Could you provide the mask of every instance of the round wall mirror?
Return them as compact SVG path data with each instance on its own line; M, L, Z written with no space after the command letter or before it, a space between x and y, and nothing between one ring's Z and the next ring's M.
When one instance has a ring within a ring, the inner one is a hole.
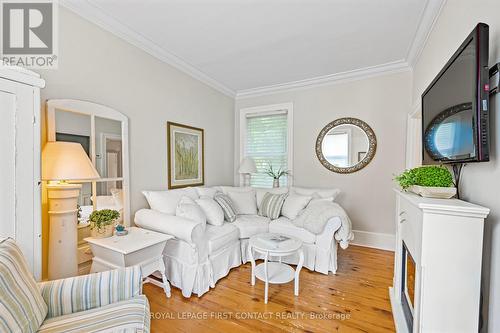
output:
M316 154L322 165L329 170L338 173L350 173L355 172L365 167L373 158L375 154L377 144L375 134L369 125L359 119L353 118L340 118L326 125L319 134L316 141Z

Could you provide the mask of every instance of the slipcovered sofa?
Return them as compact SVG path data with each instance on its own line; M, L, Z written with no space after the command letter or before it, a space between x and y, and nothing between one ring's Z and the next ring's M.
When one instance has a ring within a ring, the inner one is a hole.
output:
M139 210L135 215L135 224L140 227L176 236L173 240L168 241L164 251L167 278L175 287L180 288L184 297L190 297L192 293L200 296L215 286L216 281L228 274L229 270L249 261L248 254L249 237L260 233L271 232L294 237L303 241L304 267L325 274L331 272L335 274L337 269L337 242L334 236L341 226L341 219L337 217L330 218L321 234L314 234L303 228L295 226L289 218L281 216L273 220L257 214L265 193L281 194L290 192L307 195L316 200L334 200L340 191L336 189L279 188L273 189L249 188L226 186L217 186L210 188L187 188L164 191L143 191L151 208ZM253 214L239 214L234 222L225 222L221 225L202 224L192 219L176 216L176 208L183 196L194 200L204 196L213 196L217 191L225 194L254 193L242 209ZM282 257L283 262L294 264L298 262L298 256Z
M51 332L127 332L146 333L150 331L150 317L149 304L146 296L142 295L142 281L141 270L139 266L58 280L36 283L19 248L11 238L0 239L0 332Z

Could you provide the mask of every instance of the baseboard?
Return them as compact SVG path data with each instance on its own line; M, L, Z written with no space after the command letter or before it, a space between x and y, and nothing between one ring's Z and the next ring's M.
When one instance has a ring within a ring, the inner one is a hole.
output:
M357 230L353 230L354 235L354 239L350 244L357 245L367 247L375 248L385 250L394 251L395 239L395 235L391 234L380 233L361 231Z

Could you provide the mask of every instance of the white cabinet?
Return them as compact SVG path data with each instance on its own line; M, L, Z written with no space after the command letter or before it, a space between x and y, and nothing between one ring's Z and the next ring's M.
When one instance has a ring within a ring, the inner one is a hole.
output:
M0 237L11 237L16 240L29 264L36 278L41 279L41 213L40 180L40 87L44 87L44 81L36 74L29 71L0 65L0 139Z
M395 264L393 286L389 291L397 332L438 332L442 333L477 332L479 323L482 250L484 220L489 213L489 209L456 199L431 199L397 191L397 195Z

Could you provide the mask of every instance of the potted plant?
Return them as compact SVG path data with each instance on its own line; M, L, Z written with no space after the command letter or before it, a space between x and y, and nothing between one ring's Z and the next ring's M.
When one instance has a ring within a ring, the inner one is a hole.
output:
M273 188L278 188L280 185L279 180L282 176L289 175L291 171L283 169L281 167L277 170L273 169L272 163L268 163L268 167L265 171L265 173L273 178Z
M114 227L120 215L118 211L114 210L106 209L101 210L96 210L91 213L88 220L90 224L91 236L97 238L102 238L111 237L113 234Z
M404 171L403 173L395 177L395 179L399 184L403 190L408 190L424 197L435 198L451 198L455 196L457 192L457 190L454 184L453 177L449 170L447 168L440 166L424 166Z

